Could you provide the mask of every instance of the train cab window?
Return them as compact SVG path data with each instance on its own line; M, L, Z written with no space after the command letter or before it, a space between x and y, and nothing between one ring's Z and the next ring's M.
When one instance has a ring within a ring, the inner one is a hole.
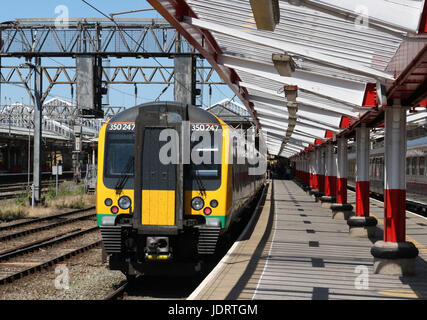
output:
M192 178L186 178L184 182L184 190L198 190L202 188L206 190L217 190L221 185L222 135L221 131L204 131L208 134L207 138L204 134L192 134L190 146L191 151L190 164L187 168L188 176ZM209 136L210 140L210 145L205 145L206 140ZM195 157L197 159L194 163Z
M104 182L107 187L114 188L122 176L127 176L128 178L125 182L124 188L127 189L133 188L134 162L134 142L135 138L134 133L122 133L124 132L116 133L117 132L111 133L111 132L107 134L104 164Z
M425 173L425 159L427 158L423 157L420 157L419 160L419 175L424 175Z

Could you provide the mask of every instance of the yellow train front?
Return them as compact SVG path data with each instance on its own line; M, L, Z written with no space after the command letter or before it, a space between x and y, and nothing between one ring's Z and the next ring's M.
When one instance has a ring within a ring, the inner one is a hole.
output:
M265 173L265 155L257 153L258 138L253 149L241 143L243 138L213 114L196 107L172 102L156 102L133 107L117 115L100 129L98 148L97 203L98 224L101 230L104 249L109 256L110 269L120 270L127 275L142 273L169 273L174 270L197 269L201 261L214 254L219 240L227 231L232 223L236 221L263 185ZM242 159L243 154L249 155Z

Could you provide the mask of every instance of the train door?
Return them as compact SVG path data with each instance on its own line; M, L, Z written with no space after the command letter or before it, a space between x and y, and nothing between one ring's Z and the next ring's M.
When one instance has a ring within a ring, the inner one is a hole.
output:
M155 127L153 128L146 128L144 131L143 143L144 149L142 156L142 225L166 225L170 226L175 224L175 203L176 181L176 164L170 163L165 165L160 161L158 156L162 147L168 142L166 141L160 141L160 133L167 128L161 128Z
M137 118L136 125L135 152L135 202L133 220L133 225L144 234L153 234L160 235L177 234L179 229L183 228L183 205L184 201L183 182L183 151L182 131L189 129L189 124L184 130L183 115L166 107L160 111L141 110ZM161 151L168 148L169 162L161 156Z

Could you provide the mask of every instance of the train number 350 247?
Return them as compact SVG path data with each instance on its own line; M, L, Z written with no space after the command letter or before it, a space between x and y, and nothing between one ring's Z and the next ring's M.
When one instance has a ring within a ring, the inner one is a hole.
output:
M214 124L205 124L197 123L195 124L191 124L191 130L194 131L217 131L219 128L219 126Z
M114 131L134 131L135 129L135 123L111 123L109 126L109 130Z

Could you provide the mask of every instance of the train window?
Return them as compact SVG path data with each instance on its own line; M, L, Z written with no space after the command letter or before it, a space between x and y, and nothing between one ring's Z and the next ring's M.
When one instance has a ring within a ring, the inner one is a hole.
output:
M412 160L412 173L410 174L415 175L419 174L418 173L417 166L418 159L417 157L413 157Z
M376 178L379 178L380 177L381 163L381 159L379 158L377 158L376 169Z
M236 165L237 161L237 155L238 151L237 149L238 145L237 141L237 137L233 137L232 144L233 151L232 168L232 175L233 191L237 192L238 190L239 184L237 180L238 176L238 170L237 172L238 166Z
M420 157L419 160L419 175L424 175L425 169L425 157Z

